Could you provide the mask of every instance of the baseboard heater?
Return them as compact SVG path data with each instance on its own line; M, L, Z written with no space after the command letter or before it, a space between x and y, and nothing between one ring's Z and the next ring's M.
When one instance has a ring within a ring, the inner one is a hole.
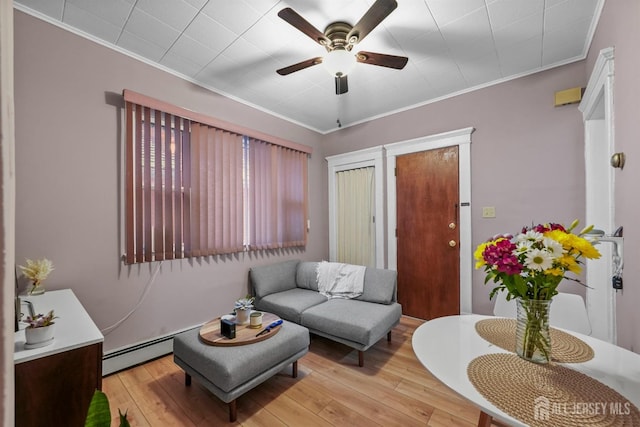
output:
M115 373L168 354L172 353L173 349L173 339L175 335L198 326L188 328L163 336L118 349L112 351L104 354L102 361L102 372L103 376Z

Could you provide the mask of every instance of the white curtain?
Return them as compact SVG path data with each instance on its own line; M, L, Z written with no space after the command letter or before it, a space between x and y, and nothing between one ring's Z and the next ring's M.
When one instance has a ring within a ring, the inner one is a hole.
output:
M337 257L336 261L345 263L375 267L375 239L374 214L375 210L374 181L374 166L337 172L336 174L337 206Z

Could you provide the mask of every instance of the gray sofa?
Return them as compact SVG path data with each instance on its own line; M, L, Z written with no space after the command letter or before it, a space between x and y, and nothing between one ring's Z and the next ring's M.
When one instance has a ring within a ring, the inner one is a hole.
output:
M363 294L356 299L329 299L318 292L317 271L318 262L303 262L296 259L275 264L250 268L250 280L255 297L255 307L259 310L276 314L282 318L308 328L310 332L344 344L358 350L360 367L364 364L363 352L369 348L386 335L391 340L391 329L398 324L402 313L401 305L397 303L397 273L392 270L375 269L367 267L365 272Z

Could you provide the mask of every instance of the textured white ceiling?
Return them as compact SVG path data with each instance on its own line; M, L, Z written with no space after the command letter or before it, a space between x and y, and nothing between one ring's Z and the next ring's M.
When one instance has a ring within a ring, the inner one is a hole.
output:
M374 0L325 0L313 2L302 0L14 0L16 8L95 39L162 67L205 87L322 133L337 129L337 119L346 126L410 108L458 93L585 58L604 0L398 0L398 7L358 45L356 49L410 57L403 71L359 63L349 77L349 92L339 96L335 94L334 80L320 64L283 77L275 73L277 69L326 53L324 48L277 16L278 11L289 6L322 32L331 22L342 21L355 24L370 7Z

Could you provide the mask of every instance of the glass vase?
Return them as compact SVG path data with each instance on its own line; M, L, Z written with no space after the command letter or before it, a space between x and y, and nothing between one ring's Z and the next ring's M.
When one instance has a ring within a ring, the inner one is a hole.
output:
M516 353L524 359L535 363L544 364L550 362L551 352L551 342L549 330L549 316L551 300L536 300L517 298L517 305L516 347Z
M41 283L37 284L33 283L30 288L27 295L32 296L41 295L45 293L45 289L44 284Z

